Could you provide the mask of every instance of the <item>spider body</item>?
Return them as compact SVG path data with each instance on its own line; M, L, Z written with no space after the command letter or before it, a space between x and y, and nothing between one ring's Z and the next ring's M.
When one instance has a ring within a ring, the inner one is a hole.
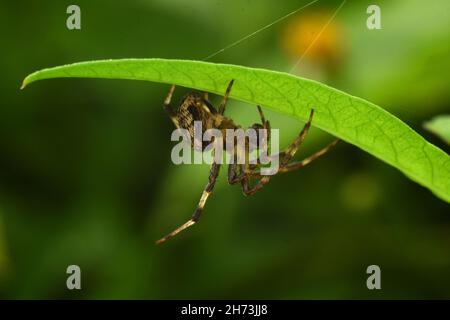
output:
M227 129L237 129L242 128L235 124L233 120L225 116L224 113L230 92L234 82L232 79L217 110L209 101L207 93L194 92L190 93L183 98L178 108L172 107L171 102L172 96L176 85L172 85L164 102L164 107L175 126L187 130L191 138L192 146L195 150L203 151L209 143L197 141L194 132L194 121L201 121L202 127L202 134L209 129L219 129L226 140ZM228 165L228 184L240 184L244 195L252 195L269 182L272 176L260 174L260 161L255 164L250 164L248 160L242 164L234 162ZM288 172L304 167L330 150L339 140L334 141L325 147L301 161L291 162L293 157L309 131L314 112L312 109L309 119L296 139L283 151L276 155L280 160L279 172ZM210 172L208 182L191 219L155 243L159 244L166 241L198 221L202 213L206 202L214 187L220 169L221 163L213 162ZM270 132L270 123L265 118L260 106L257 106L261 121L252 125L252 129L264 129ZM251 146L244 144L244 147L239 147L234 141L233 154L234 158L239 154L244 154L246 161ZM261 146L255 147L266 148L270 138L269 134L265 143ZM257 180L252 186L251 180Z
M182 99L179 108L175 110L166 108L175 127L188 130L191 140L193 148L198 151L203 151L209 142L197 140L194 134L194 121L201 121L201 136L209 129L217 129L221 131L223 137L226 137L226 129L236 129L241 127L233 123L233 120L219 113L213 105L209 102L205 96L198 92L191 92Z

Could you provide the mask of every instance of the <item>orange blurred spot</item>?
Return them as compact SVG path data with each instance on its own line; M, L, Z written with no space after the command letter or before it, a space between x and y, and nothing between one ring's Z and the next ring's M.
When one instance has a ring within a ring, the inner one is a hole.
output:
M338 22L333 21L324 29L331 17L333 13L325 12L316 12L314 13L298 15L291 20L284 29L282 35L282 47L285 52L293 61L297 60L304 55L304 58L316 63L322 64L326 66L335 66L341 59L343 48L344 35Z

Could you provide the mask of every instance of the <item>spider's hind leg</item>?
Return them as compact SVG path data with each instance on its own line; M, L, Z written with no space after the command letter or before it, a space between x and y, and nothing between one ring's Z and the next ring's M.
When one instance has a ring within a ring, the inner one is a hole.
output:
M220 164L216 163L213 163L210 170L209 180L203 192L196 209L193 214L191 218L185 223L167 235L155 242L158 244L165 242L184 230L195 224L200 218L204 208L206 202L213 189L220 170Z

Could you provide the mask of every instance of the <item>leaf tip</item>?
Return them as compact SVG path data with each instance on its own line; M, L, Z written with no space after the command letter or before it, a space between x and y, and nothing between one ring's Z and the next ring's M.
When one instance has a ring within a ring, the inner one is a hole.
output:
M26 77L22 82L21 87L20 85L20 90L22 90L28 85L29 81L28 82L28 77Z

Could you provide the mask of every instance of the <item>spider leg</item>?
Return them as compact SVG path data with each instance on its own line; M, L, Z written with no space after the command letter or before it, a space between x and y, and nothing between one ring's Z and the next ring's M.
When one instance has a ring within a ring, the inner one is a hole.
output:
M309 164L326 153L340 142L340 139L336 139L331 143L326 146L320 150L316 152L310 156L302 160L297 162L293 162L286 164L286 165L279 168L278 172L281 173L293 171L301 168Z
M299 169L309 164L326 153L340 141L339 138L325 147L306 158L301 161L288 163L295 154L301 144L304 140L310 128L314 112L312 109L308 121L298 136L285 150L277 155L277 156L282 158L278 172L279 173L287 172ZM252 195L262 188L265 185L270 182L272 175L261 175L260 170L260 165L254 165L246 163L243 175L242 175L236 179L240 179L242 190L245 195ZM261 118L265 128L270 130L270 125L268 121L265 121L261 108L258 106ZM258 179L255 185L250 186L250 182L252 178ZM270 137L270 135L266 143L263 147L267 147ZM259 126L258 124L252 126L255 128Z
M266 184L269 182L272 176L262 176L258 168L257 168L251 172L247 173L241 181L242 188L244 195L252 195L262 188ZM279 167L278 173L283 173L293 171L301 168L309 164L318 158L325 154L331 149L338 144L340 140L338 138L325 147L306 158L301 161L296 162L292 162ZM259 177L258 182L252 187L249 186L249 182L251 177Z
M299 147L304 140L309 131L314 113L314 112L313 108L311 110L308 122L306 123L300 133L294 141L288 146L284 152L280 153L280 157L282 154L283 156L280 162L280 166L283 167L290 161L297 151Z
M252 187L251 187L249 182L250 180L251 174L249 173L245 175L241 181L241 185L243 193L247 196L252 195L258 191L265 185L270 182L270 180L272 176L267 175L265 176L261 176L261 177L256 184Z
M165 242L173 237L182 231L195 224L200 218L204 207L207 200L213 189L220 170L220 164L214 162L211 167L209 176L209 180L203 192L199 202L195 211L190 220L185 223L167 235L155 242L158 244Z
M242 190L245 195L252 195L262 188L265 185L270 182L271 176L268 175L264 176L258 176L260 177L257 183L252 187L250 185L250 181L252 177L252 173L256 171L260 172L258 168L260 164L260 159L258 156L258 164L246 164L246 169L244 173L243 177L241 177L241 184ZM271 129L269 121L266 121L262 109L258 104L257 108L261 118L262 128L266 130L266 140L264 141L262 146L258 146L263 148L263 152L268 156L268 148L270 141L270 131ZM261 125L255 124L252 128L261 128Z
M294 141L285 151L280 154L283 158L278 172L287 172L299 169L307 165L316 159L325 154L341 140L338 139L306 158L301 161L288 163L295 154L301 144L304 140L308 132L313 118L314 111L312 108L308 122L305 125L298 137Z
M174 86L173 84L169 90L168 94L164 101L164 108L174 123L176 125L177 125L175 120L176 118L176 113L172 105L171 104L172 97L175 89L175 85Z
M223 115L225 110L226 104L227 104L229 95L234 82L234 80L231 80L229 83L224 96L219 106L219 114Z
M266 123L266 121L262 110L260 106L258 104L257 107L261 120L261 122L264 126Z
M233 163L230 163L228 167L228 183L231 185L238 183L242 180L245 175L245 169L244 164L242 164L238 163L237 146L236 144L234 152L233 153Z
M269 145L271 137L270 134L271 129L270 122L265 119L263 112L260 106L258 104L257 106L258 112L259 112L263 129L265 129L265 131L266 137L265 135L265 140L262 147L263 149L264 154L268 156L269 154Z
M250 186L250 182L252 177L252 172L257 171L260 165L260 161L258 157L257 164L251 164L248 162L246 162L243 172L240 178L241 185L242 191L246 196L252 195L261 189L265 185L270 182L271 176L269 175L264 176L260 175L258 180L254 186ZM267 143L265 143L265 147L267 147Z
M266 121L262 110L260 106L258 104L257 108L261 119L261 124L257 123L254 124L250 127L253 129L257 132L257 136L258 140L256 146L258 150L262 149L264 154L268 157L269 148L269 144L271 136L270 135L270 131L271 129L269 121ZM255 164L252 163L247 166L247 171L251 171L258 167L261 163L260 160L260 156L258 156L256 160L257 163ZM261 134L260 129L264 129L263 130L264 137L261 142L260 132Z
M229 168L228 181L230 184L234 184L240 182L244 194L249 195L253 194L260 189L266 184L270 181L270 177L266 176L260 179L254 187L250 187L249 183L252 176L251 173L257 169L260 164L260 158L258 157L256 164L250 164L247 158L245 165L230 164ZM261 129L265 129L266 136L262 146L257 145L260 149L262 147L264 152L267 154L270 137L270 125L269 121L266 121L264 115L260 106L257 106L260 116L262 124L255 124L251 127L256 130ZM238 167L240 169L240 173L238 176L237 171ZM259 136L259 130L258 132L258 138ZM247 148L250 146L246 146Z
M240 174L238 176L238 168L239 168L241 173L242 173L242 165L237 164L236 161L236 157L234 163L230 163L228 167L228 183L231 185L233 185L239 182L242 178L242 174Z

